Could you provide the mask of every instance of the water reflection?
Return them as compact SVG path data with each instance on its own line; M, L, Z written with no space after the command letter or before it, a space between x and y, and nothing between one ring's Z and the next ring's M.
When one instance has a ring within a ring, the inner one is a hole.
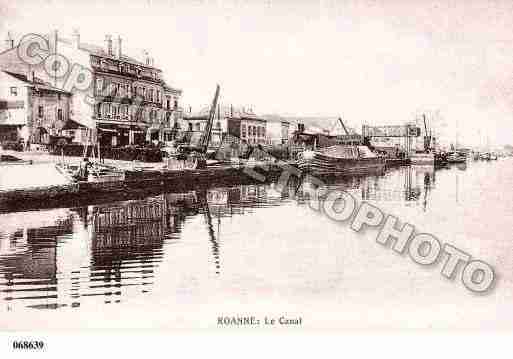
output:
M374 177L363 182L361 188L361 200L367 200L380 201L405 202L409 204L420 205L425 210L427 209L429 194L436 186L436 172L432 166L410 166L403 167L395 171L387 173L384 177Z
M111 204L52 210L0 214L1 229L0 234L0 291L9 311L17 304L36 309L54 309L67 306L78 307L90 300L100 300L107 304L120 303L123 297L151 292L151 287L154 283L156 267L164 260L164 243L177 240L188 218L202 215L208 232L212 260L218 276L221 271L220 227L222 218L250 213L254 208L274 206L289 197L283 193L273 197L271 186L263 185L245 185L227 188L164 194L140 200L125 201Z
M302 183L293 175L284 189L277 183L216 188L152 196L144 199L81 207L0 214L0 291L4 309L12 310L16 307L27 307L35 309L57 309L63 307L77 308L91 304L116 304L132 298L150 297L155 286L162 286L165 279L157 274L164 261L172 266L174 257L179 256L184 247L197 249L197 243L208 251L209 256L205 264L214 278L223 278L231 270L222 266L234 254L223 247L223 240L246 236L242 217L251 217L255 212L274 213L266 209L296 202L301 206L308 197L310 183ZM424 211L429 210L431 197L438 188L438 176L442 176L445 185L451 182L455 185L446 191L451 191L459 202L460 176L464 176L466 167L451 167L435 171L432 167L410 166L389 171L383 175L344 177L325 181L328 188L346 190L363 200L392 202L400 206L417 206ZM286 247L293 238L280 237ZM223 226L230 226L231 232L223 232ZM293 205L286 210L297 211ZM318 220L312 217L312 226ZM454 176L454 182L447 180ZM186 229L189 235L182 235ZM186 251L186 255L196 255Z

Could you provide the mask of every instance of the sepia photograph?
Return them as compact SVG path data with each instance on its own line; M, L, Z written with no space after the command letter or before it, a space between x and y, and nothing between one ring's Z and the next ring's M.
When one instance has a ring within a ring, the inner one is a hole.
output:
M510 332L513 324L513 2L496 0L447 1L427 0L111 0L0 0L0 331L7 335L9 351L43 351L48 343L36 336L20 337L17 332L118 330L231 333L398 332Z

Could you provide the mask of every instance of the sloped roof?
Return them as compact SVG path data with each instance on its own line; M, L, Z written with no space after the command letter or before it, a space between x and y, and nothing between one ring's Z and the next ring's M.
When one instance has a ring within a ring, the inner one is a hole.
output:
M30 81L27 77L26 74L18 73L13 72L5 70L1 71L23 82L32 86L33 87L35 87L52 91L61 93L70 94L70 93L55 87L44 81L36 77L34 77L34 81Z
M81 42L79 46L80 49L89 53L96 56L118 60L140 66L153 69L162 72L160 68L153 66L148 65L132 57L122 53L122 57L118 59L115 55L109 55L102 46L86 43ZM172 92L177 92L181 94L182 90L173 87L169 85L163 80L161 81L165 90ZM61 39L59 40L70 44L70 41L66 39Z
M70 119L68 119L64 125L62 129L63 130L71 130L81 128L87 128L87 126L85 126L78 122Z
M90 44L84 43L80 43L79 48L94 55L107 58L117 59L117 57L108 54L101 46ZM160 69L153 66L150 66L132 57L122 54L120 60L126 62L145 67L155 69L160 71Z
M176 93L182 94L182 90L177 88L175 88L169 85L163 81L163 86L165 91L174 92L178 92Z
M34 81L29 81L26 75L27 74L17 73L5 70L1 70L5 73L23 82L30 84L34 84L46 85L45 82L40 79L36 77L34 77Z
M120 60L135 65L153 69L162 72L160 68L154 66L150 66L141 61L140 61L133 57L122 54L121 59L117 59L116 55L110 55L106 52L102 46L97 45L88 43L80 42L79 48L84 51L96 56L117 60ZM165 90L172 92L176 92L182 94L183 90L171 86L163 80L161 80L163 86ZM72 42L69 38L66 38L59 36L58 41L66 44L71 46ZM0 54L6 53L10 51L14 50L18 48L20 44L18 43L14 48L5 50L0 52ZM49 36L46 34L41 36L47 40L49 40ZM51 87L51 85L47 83L42 82L40 83ZM26 75L25 80L21 80L26 82Z

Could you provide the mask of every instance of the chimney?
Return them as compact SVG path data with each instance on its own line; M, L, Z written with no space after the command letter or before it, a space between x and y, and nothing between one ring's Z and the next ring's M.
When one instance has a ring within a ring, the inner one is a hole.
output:
M117 42L116 53L116 57L119 59L121 59L122 55L122 39L118 34Z
M5 40L5 45L6 49L10 49L14 48L14 41L12 37L10 32L7 32L7 36Z
M34 72L29 65L27 71L26 76L27 80L32 83L34 82L34 78L35 76Z
M49 48L51 53L53 54L57 54L58 46L57 47L58 41L58 32L59 31L55 30L51 32L49 36Z
M150 56L148 51L147 50L143 50L143 62L144 62L146 66L152 66L151 61L152 63L152 60Z
M109 56L112 56L113 54L112 42L112 38L111 35L107 34L105 37L105 50Z
M76 49L78 49L80 46L80 34L78 29L76 27L73 31L72 38L73 47Z

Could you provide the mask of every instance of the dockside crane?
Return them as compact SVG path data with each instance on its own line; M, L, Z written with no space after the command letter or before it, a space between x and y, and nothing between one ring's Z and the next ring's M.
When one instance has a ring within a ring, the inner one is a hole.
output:
M431 135L428 131L426 121L426 117L424 113L423 115L423 121L425 130L424 139L424 151L427 152L431 149Z
M185 161L185 167L191 169L206 168L207 152L211 137L213 125L216 113L220 91L220 86L216 84L216 90L209 113L206 126L197 144L191 144L191 143L179 145L177 148L176 158Z
M215 118L216 112L218 109L218 102L220 91L220 87L221 86L217 85L215 95L210 109L209 116L205 130L200 143L201 152L206 154L211 137L212 133L213 123Z
M349 135L349 133L341 117L339 117L338 120L342 127L346 135Z

